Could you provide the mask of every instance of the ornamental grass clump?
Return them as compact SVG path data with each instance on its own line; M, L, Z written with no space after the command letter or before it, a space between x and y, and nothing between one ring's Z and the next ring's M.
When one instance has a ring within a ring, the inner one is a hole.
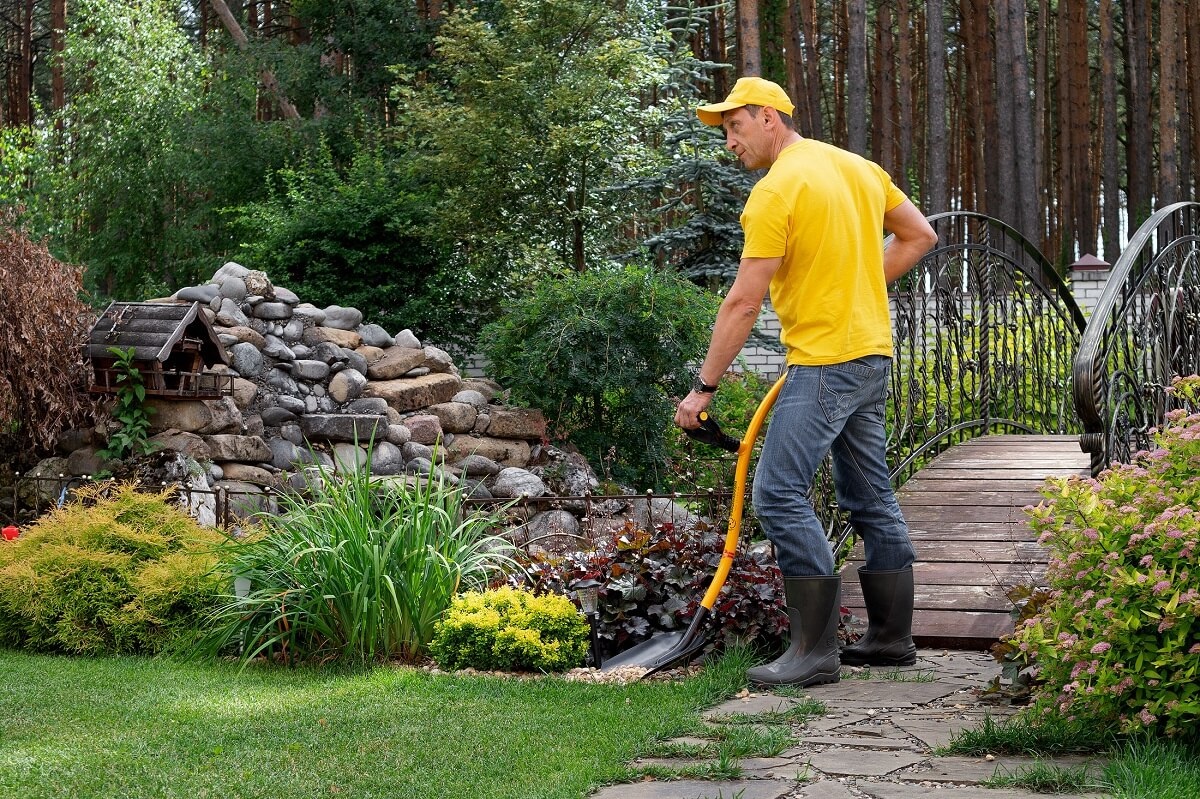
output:
M1200 377L1176 381L1173 392L1193 409L1172 411L1151 452L1139 452L1131 465L1115 465L1095 479L1074 477L1050 481L1043 493L1048 499L1032 511L1032 525L1052 554L1047 575L1050 595L1034 615L1019 624L1007 645L1019 661L1034 668L1039 685L1034 706L1042 712L1118 725L1121 732L1147 731L1194 738L1200 728L1200 569L1195 562L1200 550L1200 413L1194 412L1200 392Z
M431 652L440 667L449 670L472 668L483 670L558 672L582 665L586 656L589 637L589 625L570 600L558 594L535 595L527 590L503 587L495 590L465 593L455 599L444 619L437 624Z
M0 645L39 651L88 655L115 654L154 654L190 643L201 618L217 604L228 580L220 572L214 550L225 537L218 531L203 527L172 502L170 492L140 493L134 484L95 484L77 489L75 499L40 519L13 542L0 542Z
M209 631L191 653L198 658L240 653L243 664L261 655L290 663L335 662L362 664L392 658L412 660L425 655L436 624L458 592L483 587L511 565L511 544L491 532L499 526L499 513L476 513L465 507L462 490L437 478L409 483L407 478L374 479L364 471L335 474L314 467L302 493L281 496L281 514L260 516L257 528L248 537L225 545L224 568L250 583L245 595L232 595L208 618Z

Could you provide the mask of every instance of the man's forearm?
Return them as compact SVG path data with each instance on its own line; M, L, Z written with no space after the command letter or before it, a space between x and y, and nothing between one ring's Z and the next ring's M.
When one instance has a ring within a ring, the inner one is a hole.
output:
M707 354L699 371L700 379L714 386L728 369L744 346L757 320L761 307L755 308L744 302L732 301L727 297L719 309L713 330Z

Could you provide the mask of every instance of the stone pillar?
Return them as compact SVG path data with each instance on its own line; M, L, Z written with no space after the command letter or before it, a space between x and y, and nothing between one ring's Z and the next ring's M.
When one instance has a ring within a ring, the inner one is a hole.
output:
M1104 289L1111 271L1111 265L1092 254L1085 254L1070 266L1070 285L1074 298L1086 317L1090 317Z

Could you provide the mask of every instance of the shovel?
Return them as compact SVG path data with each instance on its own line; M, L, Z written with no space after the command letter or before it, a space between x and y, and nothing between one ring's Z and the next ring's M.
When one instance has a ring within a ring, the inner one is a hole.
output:
M732 504L723 553L715 574L688 628L681 632L660 633L641 643L604 661L601 671L608 671L624 667L638 667L648 669L642 676L646 677L680 663L688 662L705 647L708 641L703 629L731 568L736 552L744 502L745 488L754 442L786 379L781 376L768 392L758 407L741 441L726 435L706 411L700 414L701 427L685 431L695 440L737 453Z

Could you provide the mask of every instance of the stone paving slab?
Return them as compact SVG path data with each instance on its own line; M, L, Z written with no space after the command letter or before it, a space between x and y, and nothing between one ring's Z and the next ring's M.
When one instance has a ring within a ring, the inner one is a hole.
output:
M799 799L858 799L858 795L852 793L846 785L836 780L821 780L816 782L808 783L800 787L798 794L793 794Z
M906 733L918 739L931 750L948 745L954 737L963 730L978 727L983 719L978 717L962 719L954 718L930 719L919 719L899 718L894 723Z
M734 799L781 799L795 786L785 780L747 780L725 781L680 780L647 782L609 786L592 795L594 799Z
M896 738L885 736L855 736L805 735L802 740L805 745L825 745L843 747L894 750L912 750L917 747L912 741L905 738Z
M702 716L707 720L716 720L733 715L755 715L774 712L786 712L798 704L799 700L787 697L783 697L768 693L762 694L751 694L745 697L728 700L706 711Z
M837 748L835 747L812 755L809 760L812 767L827 775L836 776L882 776L920 763L926 759L925 755L907 752L884 752Z
M804 730L825 731L832 731L846 726L855 724L869 718L867 713L858 711L852 712L847 711L839 712L835 710L829 714L808 719L804 725Z
M806 771L806 763L782 755L777 757L759 757L741 758L738 763L742 770L742 776L746 778L771 779L779 779L795 781Z
M1019 789L992 789L973 786L967 787L931 787L923 785L892 783L860 783L856 787L871 799L1046 799L1047 795ZM1054 799L1103 799L1103 794L1053 794Z
M981 757L937 757L929 759L931 768L900 775L901 779L909 781L946 782L977 784L998 775L1014 775L1040 763L1051 763L1055 766L1070 769L1086 766L1100 768L1100 761L1095 758L1076 756L1062 756L1049 759L1003 756L991 760Z
M806 690L814 699L828 703L832 701L858 703L879 708L910 707L914 705L922 705L951 695L962 689L958 685L943 685L938 682L911 682L850 679L835 683L813 686Z

